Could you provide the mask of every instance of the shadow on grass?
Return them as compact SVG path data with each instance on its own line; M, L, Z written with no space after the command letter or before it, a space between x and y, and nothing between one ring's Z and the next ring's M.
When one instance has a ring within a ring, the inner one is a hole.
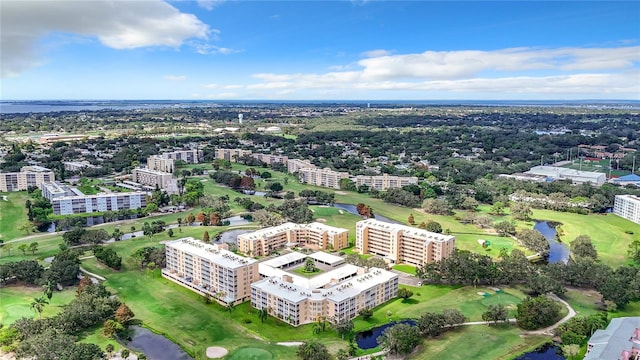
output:
M409 299L404 299L400 302L407 304L415 304L419 303L419 301L415 299L411 299L411 298Z

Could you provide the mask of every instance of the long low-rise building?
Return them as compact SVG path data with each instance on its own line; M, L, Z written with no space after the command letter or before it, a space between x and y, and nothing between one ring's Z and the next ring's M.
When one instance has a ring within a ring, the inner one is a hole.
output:
M606 182L606 176L604 173L583 171L560 167L550 166L536 166L524 173L529 175L543 176L552 180L569 180L575 184L590 183L597 186L600 186Z
M287 170L289 173L293 173L297 172L302 169L307 168L311 169L315 169L318 168L309 161L310 160L292 159L288 159L287 164Z
M418 177L411 177L391 176L387 174L381 175L372 175L374 176L360 175L356 176L352 179L357 187L364 185L368 186L370 188L378 190L385 190L393 188L401 188L404 186L415 184L418 184Z
M40 187L42 183L51 182L55 181L55 175L50 169L39 166L25 166L20 169L20 172L0 173L0 192L6 192L27 190L30 187Z
M251 293L251 284L259 280L258 264L256 260L237 255L215 244L208 244L190 237L176 240L166 243L166 266L162 271L162 275L166 278L203 295L210 296L221 304L237 304L249 300Z
M252 155L252 150L234 149L224 149L220 148L215 150L215 158L234 162L238 162L238 158L239 159L246 155Z
M125 209L130 210L141 208L146 206L146 192L104 193L92 195L86 195L76 188L67 186L59 183L42 183L41 188L43 196L51 202L54 214L59 215L66 215L84 213L100 212L121 210Z
M354 318L361 309L371 309L397 296L398 286L398 275L392 272L376 268L366 269L348 264L343 265L311 278L307 278L261 262L260 272L263 279L251 285L251 305L258 309L265 309L272 315L291 325L296 326L314 322L320 319L324 319L333 323ZM293 253L282 256L287 258L277 263L304 262L308 256L317 261L314 257L298 253ZM317 255L321 260L324 256Z
M131 178L133 182L165 190L168 194L178 193L178 187L177 182L171 173L153 170L145 168L136 168L132 170L132 178Z
M286 156L268 154L258 153L254 153L250 155L256 159L265 163L268 165L271 165L277 163L283 164L287 164L288 160L288 157Z
M160 154L160 156L166 159L170 159L176 161L183 161L187 163L199 163L203 157L203 151L196 149L188 149L186 150L177 150Z
M289 244L295 244L303 246L311 246L320 249L326 249L331 248L335 250L342 249L348 247L348 230L346 229L329 226L318 222L306 224L287 223L277 226L263 229L247 234L238 235L237 239L238 243L238 250L242 253L251 256L262 256L270 254L271 252L282 248Z
M356 223L356 250L362 254L372 254L380 256L391 263L403 263L417 266L442 260L452 254L455 248L455 236L430 232L425 230L404 225L385 222L373 219L367 219Z
M640 225L640 197L633 195L615 195L613 213L621 217L636 223Z
M340 180L345 178L349 178L349 174L345 172L340 172L332 170L328 168L319 169L317 168L302 168L298 170L299 180L303 183L316 186L338 189L340 188Z

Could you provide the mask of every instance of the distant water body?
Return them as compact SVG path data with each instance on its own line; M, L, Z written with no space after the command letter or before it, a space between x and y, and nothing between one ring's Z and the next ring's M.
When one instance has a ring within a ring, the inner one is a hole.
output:
M376 107L385 106L464 106L481 106L498 107L502 106L525 107L529 106L544 107L553 107L562 106L586 108L631 108L636 109L640 108L640 101L632 100L591 100L575 101L511 100L438 100L422 101L384 100L370 101L327 100L319 101L282 101L260 100L235 101L187 100L104 100L100 101L86 100L55 100L43 101L0 101L0 114L31 113L94 111L110 109L117 110L124 110L174 108L213 107L233 106L240 107L296 105L358 106L364 107L368 105Z

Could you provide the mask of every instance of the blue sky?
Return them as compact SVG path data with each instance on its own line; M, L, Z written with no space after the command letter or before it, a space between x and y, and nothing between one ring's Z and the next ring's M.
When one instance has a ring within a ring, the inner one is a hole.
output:
M557 1L551 2L500 1L496 2L430 1L220 1L102 0L68 1L1 0L1 99L197 99L352 100L545 99L640 99L640 2Z

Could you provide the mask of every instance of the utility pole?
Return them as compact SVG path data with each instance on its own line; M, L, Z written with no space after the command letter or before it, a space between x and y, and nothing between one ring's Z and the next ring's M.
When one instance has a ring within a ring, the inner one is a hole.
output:
M635 163L636 157L634 154L633 158L632 169L632 174L635 174Z

